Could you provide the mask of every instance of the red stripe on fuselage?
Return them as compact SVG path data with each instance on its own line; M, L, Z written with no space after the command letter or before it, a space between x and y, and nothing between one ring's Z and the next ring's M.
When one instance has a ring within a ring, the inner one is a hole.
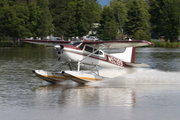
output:
M103 58L99 56L95 57L97 56L88 56L95 59L104 61L115 65L123 67L124 65L125 67L125 65L124 61L121 60L112 56L105 54L105 57L102 57L105 59L101 59ZM69 50L63 50L66 52L70 52L75 54L84 55L82 56L87 56L90 54L84 54L77 52ZM71 47L67 47L70 48L74 49L76 48ZM76 50L80 50L82 49L78 49Z

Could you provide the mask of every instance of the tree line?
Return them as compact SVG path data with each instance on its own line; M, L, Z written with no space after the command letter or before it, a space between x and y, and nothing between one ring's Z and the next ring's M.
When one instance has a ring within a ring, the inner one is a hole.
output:
M68 37L78 36L81 37L88 34L89 30L95 29L94 23L100 23L97 29L97 33L99 37L104 40L110 40L123 39L126 37L134 37L134 39L143 40L141 39L150 40L152 34L157 34L157 36L165 36L166 40L170 40L172 42L176 40L180 34L180 7L179 9L180 0L111 0L110 5L102 7L97 0L0 0L0 36L4 41L7 36L12 37L14 41L19 38L38 37L42 39L52 34L55 36Z

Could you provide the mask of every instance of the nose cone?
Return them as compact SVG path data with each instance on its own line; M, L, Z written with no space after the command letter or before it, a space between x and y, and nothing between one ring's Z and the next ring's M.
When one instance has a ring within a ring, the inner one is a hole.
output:
M59 45L55 45L54 48L57 49L61 49L61 46Z
M54 47L55 51L59 58L60 56L61 58L62 53L63 55L63 50L64 46L62 45L55 45Z

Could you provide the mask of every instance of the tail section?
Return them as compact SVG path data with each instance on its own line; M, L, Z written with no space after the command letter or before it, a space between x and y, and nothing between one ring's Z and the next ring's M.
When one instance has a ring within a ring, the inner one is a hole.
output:
M123 53L121 53L111 54L111 55L116 57L126 62L133 63L135 63L135 52L136 48L134 47L127 47Z

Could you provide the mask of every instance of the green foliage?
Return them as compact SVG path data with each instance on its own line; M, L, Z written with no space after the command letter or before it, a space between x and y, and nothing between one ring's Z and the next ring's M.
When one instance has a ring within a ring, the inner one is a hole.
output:
M53 17L54 31L53 30L54 35L60 36L64 35L72 37L73 36L81 36L86 35L88 31L92 29L93 25L93 23L98 22L100 18L101 10L102 9L100 4L97 3L97 0L51 0L49 5L52 17Z
M26 3L22 3L20 4L15 4L17 5L10 6L6 4L1 10L1 15L0 20L1 18L0 22L1 26L0 28L1 32L6 32L11 35L21 38L21 37L28 36L30 33L29 28L28 30L27 25L29 17L29 12L28 7L24 4Z
M79 36L82 37L82 36L87 34L88 32L88 28L87 30L88 25L87 18L86 19L84 4L83 0L71 0L68 4L68 8L69 12L68 16L69 16L68 20L69 26L67 31L67 35L71 37L75 36Z
M115 40L117 35L117 31L118 27L117 29L117 23L116 22L112 20L113 21L109 21L105 23L103 27L104 27L104 30L103 30L101 35L99 36L103 38L103 40Z
M50 13L48 5L49 5L49 4L48 0L37 0L37 3L40 8L40 15L41 13L40 18L38 21L38 24L36 34L39 38L40 36L42 40L43 37L45 37L51 34L53 30L52 19L52 17Z
M5 0L0 2L1 7L0 10L1 15L0 18L0 33L2 33L5 35L11 36L14 37L14 41L15 43L15 38L24 38L33 36L34 37L41 37L45 36L50 35L50 34L52 30L52 23L51 14L49 13L48 4L48 0L37 0L40 6L37 6L36 2L28 1L24 0L24 1L15 0L11 0L7 1Z
M163 18L163 13L162 9L164 5L163 0L149 0L149 5L150 7L149 12L151 16L150 17L151 28L153 32L161 34L161 25L160 27L162 20L163 22L162 16Z
M68 11L69 9L68 17L69 15L68 19L69 27L68 25L67 35L71 37L76 36L77 36L77 32L78 32L76 28L77 28L76 19L77 21L76 16L76 10L77 2L72 0L68 3Z
M103 9L103 11L101 15L100 25L99 30L99 34L102 39L103 37L103 40L112 40L116 39L118 29L118 25L116 21L115 22L115 17L113 13L113 9L110 7L105 6Z
M97 0L0 0L0 38L4 41L6 36L15 39L21 38L34 37L40 37L42 38L52 34L56 36L62 36L69 37L78 36L80 37L86 35L90 30L94 29L98 29L99 36L105 40L112 40L121 38L123 32L126 37L133 37L140 40L144 39L146 40L150 40L150 31L153 33L158 33L159 36L165 36L165 38L170 40L170 42L174 42L180 34L180 0L111 0L110 6L104 6L104 8L99 4ZM94 23L100 23L99 29L94 27ZM168 43L164 46L176 46Z
M124 25L127 20L127 9L126 4L122 1L124 0L111 0L110 5L110 6L113 10L115 18L116 18L116 22L119 23L118 16L118 14L121 22L121 24L124 28Z
M179 35L180 33L180 7L179 9L180 4L180 0L149 0L150 10L151 17L150 21L152 25L152 32L158 33L158 34L162 36L162 35L166 37L166 39L170 39L171 42L175 41Z
M142 30L139 30L135 32L134 38L137 40L146 40L150 41L151 37L150 34L149 34Z
M50 2L49 6L51 14L52 15L54 28L53 33L56 36L61 36L67 34L67 30L69 27L70 26L67 20L68 20L69 16L68 17L69 11L67 8L69 1L70 0L51 0L48 2Z
M149 30L149 25L148 21L150 16L148 11L149 7L145 1L143 0L127 0L126 6L127 6L128 11L128 15L127 19L129 20L125 23L125 31L129 36L133 36L134 35L136 31L141 30L146 31L144 32L148 32Z
M85 9L85 14L87 18L88 23L90 24L99 22L101 13L102 11L101 5L96 1L98 0L84 0L84 6L85 4L84 9L85 7L84 11Z
M111 8L113 9L114 15L116 19L116 21L119 25L119 31L121 31L117 33L116 38L117 39L122 39L120 38L124 39L124 34L123 29L125 26L125 22L127 22L127 9L126 5L123 0L111 0L110 5Z
M85 11L84 4L83 0L78 0L76 8L76 16L75 14L77 29L76 27L77 31L76 36L78 36L82 37L82 36L87 34L88 32L88 28L87 30L88 25L87 18L84 11Z
M23 4L18 4L14 6L13 6L15 11L14 15L12 19L13 19L12 22L11 30L13 30L12 33L14 32L16 33L16 37L21 38L25 36L30 36L31 33L30 32L27 26L28 21L29 17L29 13L28 6L25 5L27 4L21 3Z
M29 15L29 20L27 24L28 24L28 27L31 33L31 35L27 37L34 37L34 38L38 36L36 31L39 25L39 23L41 19L40 20L41 16L40 18L41 14L40 7L38 6L37 5L35 2L33 2L28 5L29 11L30 17Z
M165 47L168 48L166 47L171 48L175 48L180 47L180 42L151 42L155 44L154 48L155 47Z
M170 39L171 42L175 41L180 33L180 7L179 9L180 4L180 0L166 0L164 4L163 11L163 18L164 18L162 22L162 32L165 37Z

